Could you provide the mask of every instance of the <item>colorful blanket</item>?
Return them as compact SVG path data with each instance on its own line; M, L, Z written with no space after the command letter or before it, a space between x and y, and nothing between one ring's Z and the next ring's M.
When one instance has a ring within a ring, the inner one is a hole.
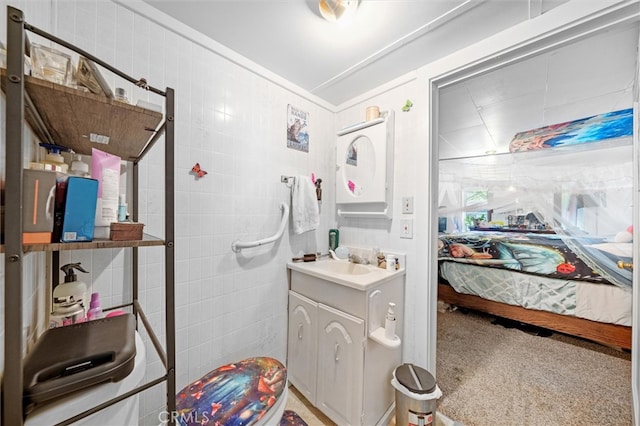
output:
M608 284L612 284L609 280L592 268L573 252L560 236L552 234L526 234L503 232L468 232L470 233L442 235L439 240L439 260L463 263L470 263L495 268L516 270L520 272L568 280L577 280ZM594 239L588 243L597 243Z

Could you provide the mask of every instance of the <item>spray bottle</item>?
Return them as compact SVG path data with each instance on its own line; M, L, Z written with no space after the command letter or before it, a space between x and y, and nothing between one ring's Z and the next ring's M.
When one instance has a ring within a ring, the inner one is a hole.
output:
M64 264L60 269L65 273L64 283L60 283L53 291L53 315L60 311L67 312L69 307L77 305L81 306L86 315L87 291L87 285L83 282L77 280L75 269L85 273L89 272L80 267L80 263Z

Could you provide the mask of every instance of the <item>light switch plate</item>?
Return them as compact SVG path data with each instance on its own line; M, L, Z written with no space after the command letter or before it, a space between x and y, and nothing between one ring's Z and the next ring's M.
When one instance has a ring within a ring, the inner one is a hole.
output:
M408 196L406 197L402 197L402 213L405 214L409 214L413 213L413 198L412 196Z
M405 238L412 239L413 237L413 219L404 219L402 220L401 221L401 227L400 236L401 238Z

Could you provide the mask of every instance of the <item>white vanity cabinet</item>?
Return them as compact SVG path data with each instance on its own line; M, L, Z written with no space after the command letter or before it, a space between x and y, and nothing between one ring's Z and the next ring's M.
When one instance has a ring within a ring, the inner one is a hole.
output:
M353 287L318 276L310 275L303 265L296 265L297 270L289 268L289 296L288 355L287 364L289 381L317 408L339 425L373 425L387 422L394 402L395 393L390 383L393 371L401 362L401 349L399 345L393 347L382 344L368 337L383 324L388 302L396 302L397 334L401 336L404 298L404 272L380 274L381 280L376 280L370 285Z
M363 340L365 333L364 320L350 315L319 303L318 312L318 344L316 402L316 406L339 425L346 424L353 425L360 424L360 416L362 411L364 351Z
M317 364L318 336L318 303L311 300L294 292L290 291L289 298L288 357L287 362L288 380L295 385L307 400L315 403L316 377L316 369L308 366Z

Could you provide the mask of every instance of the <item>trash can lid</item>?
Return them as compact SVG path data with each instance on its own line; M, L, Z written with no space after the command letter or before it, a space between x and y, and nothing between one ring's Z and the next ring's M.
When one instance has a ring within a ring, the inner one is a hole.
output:
M397 381L403 386L413 393L422 394L431 393L436 390L436 382L434 377L426 370L420 367L406 363L396 368L394 374Z

